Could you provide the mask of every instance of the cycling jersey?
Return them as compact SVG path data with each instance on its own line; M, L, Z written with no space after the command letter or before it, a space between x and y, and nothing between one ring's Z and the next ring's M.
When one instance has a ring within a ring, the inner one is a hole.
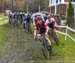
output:
M41 24L37 23L36 24L36 30L39 30L40 35L41 34L46 32L46 28L45 23L43 20Z
M18 13L15 13L14 16L14 18L18 19L19 16Z
M54 28L55 20L54 18L49 18L51 19L47 19L45 25L49 26L50 28Z
M31 18L30 14L29 16L28 14L26 19L28 23L29 21L30 23Z

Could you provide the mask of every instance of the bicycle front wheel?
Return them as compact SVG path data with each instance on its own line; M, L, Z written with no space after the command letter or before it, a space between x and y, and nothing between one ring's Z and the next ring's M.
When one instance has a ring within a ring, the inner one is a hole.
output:
M43 43L42 50L44 55L46 59L49 59L50 55L50 51L49 53L48 48L47 40L45 39L44 38Z

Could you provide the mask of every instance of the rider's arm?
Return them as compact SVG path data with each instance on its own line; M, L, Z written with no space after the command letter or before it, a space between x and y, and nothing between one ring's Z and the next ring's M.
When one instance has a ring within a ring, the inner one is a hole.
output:
M58 26L57 25L57 22L55 20L54 27Z
M58 26L57 25L57 23L55 19L53 18L51 18L52 22L54 23L54 27Z
M35 26L34 28L34 38L36 38L37 32L37 30Z
M49 34L48 33L50 29L48 26L46 26L46 30L45 34Z
M37 35L37 31L39 27L38 28L38 24L37 23L34 27L34 39Z
M46 29L46 33L44 34L48 34L49 29L48 25L49 21L47 19L45 23Z
M46 26L49 22L48 20L48 18L45 23Z

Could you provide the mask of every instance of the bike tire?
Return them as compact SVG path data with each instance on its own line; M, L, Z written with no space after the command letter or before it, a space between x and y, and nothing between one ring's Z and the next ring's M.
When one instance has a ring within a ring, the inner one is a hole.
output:
M51 34L54 41L58 44L59 40L55 31L51 31Z
M42 48L43 54L46 59L49 59L50 55L50 51L49 53L47 46L48 47L46 40L47 39L43 39L43 44Z

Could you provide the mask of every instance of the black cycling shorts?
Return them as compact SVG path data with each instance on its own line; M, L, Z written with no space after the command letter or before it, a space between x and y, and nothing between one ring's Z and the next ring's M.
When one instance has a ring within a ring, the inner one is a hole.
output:
M52 23L47 25L51 28L54 28L54 24Z
M40 28L39 33L40 34L44 34L46 32L46 28Z

